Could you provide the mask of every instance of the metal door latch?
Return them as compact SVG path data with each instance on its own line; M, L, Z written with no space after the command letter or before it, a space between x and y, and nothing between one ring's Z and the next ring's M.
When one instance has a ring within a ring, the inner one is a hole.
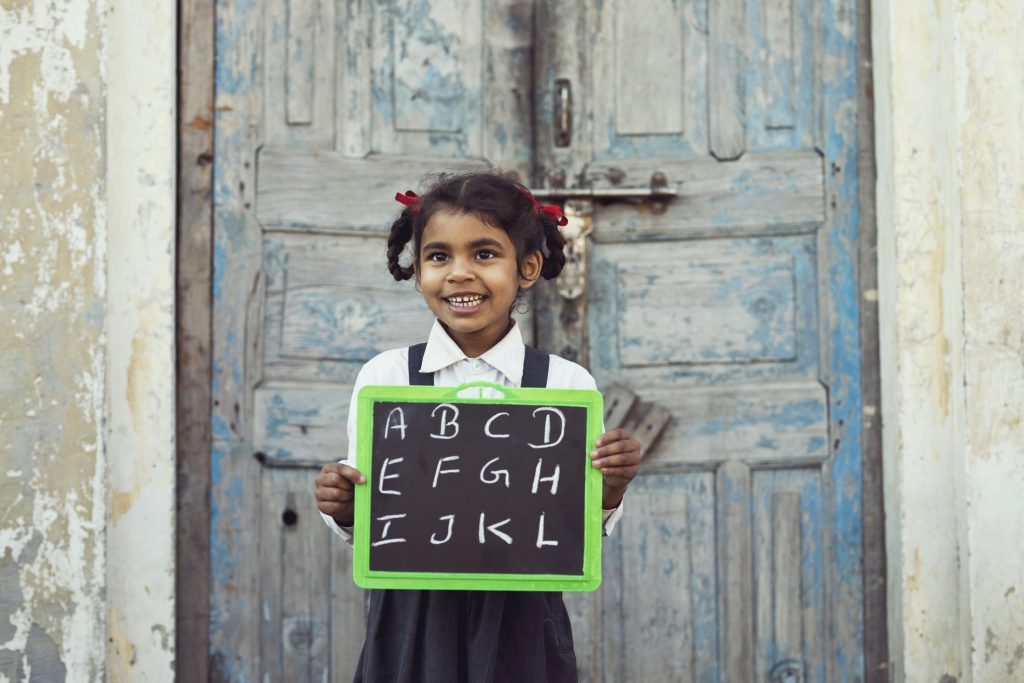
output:
M557 290L563 298L570 301L579 298L586 290L586 277L588 238L593 230L593 223L589 202L570 201L566 202L564 213L569 223L559 229L567 241L564 249L566 260L563 270L557 281Z

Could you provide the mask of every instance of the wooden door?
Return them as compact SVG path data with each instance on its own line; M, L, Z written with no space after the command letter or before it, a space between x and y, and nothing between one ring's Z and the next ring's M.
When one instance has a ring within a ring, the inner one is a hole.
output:
M579 349L600 385L622 384L673 413L671 425L646 455L642 473L630 488L620 529L605 546L603 589L598 597L572 599L575 631L586 681L827 681L862 680L860 362L856 264L857 249L855 23L852 5L840 1L746 2L739 1L607 0L602 3L540 3L538 26L551 27L539 40L537 125L550 120L555 133L538 137L539 180L594 188L586 301L540 317L540 341L555 340L555 349ZM679 195L668 201L602 201L600 191L653 186L673 188ZM572 106L572 131L558 133L565 100ZM565 319L584 321L571 329Z
M533 317L522 321L541 346L586 362L602 384L618 381L674 413L629 496L628 513L605 549L605 586L598 594L570 597L582 680L845 680L860 677L859 368L852 257L855 252L852 19L836 4L680 1L532 3L492 0L265 0L259 3L218 0L211 539L211 673L213 680L347 680L363 639L364 597L350 582L349 549L330 536L315 510L311 483L318 464L346 453L345 422L352 382L360 365L379 351L423 340L432 319L406 283L392 283L384 265L384 242L396 191L417 187L426 172L495 165L536 186L643 187L658 173L680 196L660 204L595 202L587 295L568 308L551 287L539 293Z

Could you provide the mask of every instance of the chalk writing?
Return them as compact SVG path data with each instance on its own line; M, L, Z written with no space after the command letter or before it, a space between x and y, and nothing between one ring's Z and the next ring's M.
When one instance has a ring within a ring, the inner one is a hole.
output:
M583 567L585 481L588 470L586 408L569 406L469 403L424 403L380 401L373 405L372 487L369 570L445 573L582 575Z

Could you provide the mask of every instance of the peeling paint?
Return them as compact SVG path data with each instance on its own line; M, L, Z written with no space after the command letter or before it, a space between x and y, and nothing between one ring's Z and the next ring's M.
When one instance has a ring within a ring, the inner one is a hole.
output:
M0 661L34 680L98 680L102 674L104 631L102 600L104 581L104 380L105 212L103 172L104 141L103 20L106 4L102 2L13 2L0 7L0 274L0 372L6 385L0 403L0 465L7 474L0 485L4 502L0 518Z

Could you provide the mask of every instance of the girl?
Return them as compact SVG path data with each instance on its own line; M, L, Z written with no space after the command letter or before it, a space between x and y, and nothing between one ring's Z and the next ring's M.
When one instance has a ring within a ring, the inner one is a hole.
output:
M329 527L351 543L354 488L366 479L355 467L356 396L364 385L432 384L455 387L467 381L485 380L509 387L596 388L594 379L584 368L567 360L526 347L511 312L519 297L541 278L556 278L565 263L564 240L557 227L567 221L558 206L541 206L524 187L492 172L443 177L421 198L410 191L395 198L407 206L391 228L387 250L388 268L397 281L412 278L436 319L426 344L385 351L365 364L356 378L348 421L349 452L347 461L325 465L316 480L316 502ZM560 593L539 592L373 590L370 595L366 639L355 676L355 681L473 681L576 681L577 673L569 619ZM591 455L593 463L603 474L604 534L608 534L621 514L622 497L640 462L640 445L629 433L617 428L600 436ZM414 257L411 264L403 267L399 260L410 240Z

